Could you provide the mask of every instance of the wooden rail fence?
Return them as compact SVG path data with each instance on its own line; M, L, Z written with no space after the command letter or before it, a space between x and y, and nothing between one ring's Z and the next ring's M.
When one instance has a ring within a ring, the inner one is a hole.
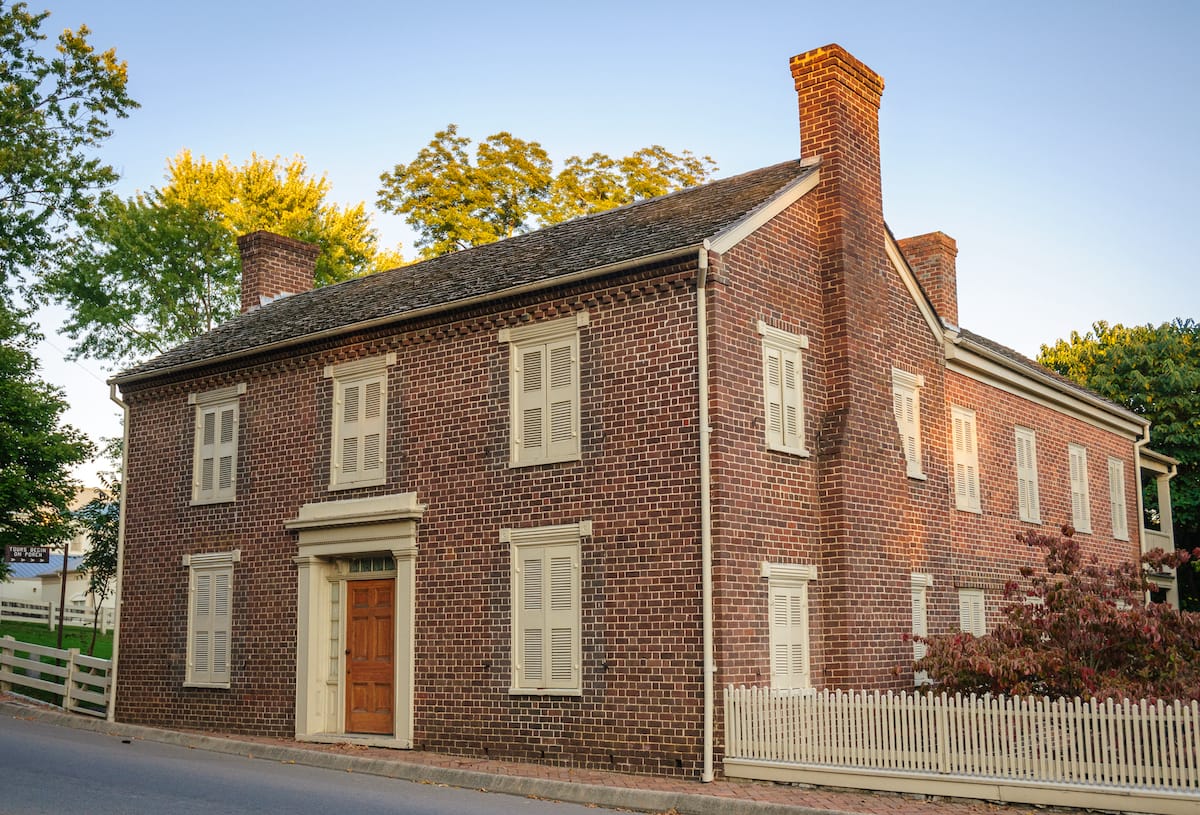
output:
M0 691L7 691L15 687L49 692L61 698L60 706L65 710L102 718L106 716L110 695L111 673L111 661L79 654L78 649L63 650L19 641L10 636L0 637Z
M6 620L41 623L53 630L57 628L59 616L59 604L52 602L40 602L24 600L0 599L0 620ZM64 614L64 625L91 628L93 624L93 610L67 605ZM102 633L106 633L114 627L114 610L110 608L103 608L99 617L99 626Z

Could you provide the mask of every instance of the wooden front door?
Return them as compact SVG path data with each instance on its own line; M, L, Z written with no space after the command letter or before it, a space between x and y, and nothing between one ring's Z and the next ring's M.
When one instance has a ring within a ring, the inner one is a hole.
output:
M346 715L345 732L352 733L389 734L394 732L393 708L395 695L394 642L394 609L395 579L347 581L348 608L346 662Z

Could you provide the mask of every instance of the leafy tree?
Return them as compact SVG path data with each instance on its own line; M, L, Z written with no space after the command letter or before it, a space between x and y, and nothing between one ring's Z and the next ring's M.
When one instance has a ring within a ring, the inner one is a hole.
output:
M111 120L125 117L137 104L128 96L126 63L118 61L113 50L97 53L89 43L87 26L61 32L52 55L43 44L47 36L40 31L50 12L30 13L25 3L8 4L0 0L0 227L0 292L7 293L10 282L42 260L70 223L89 206L95 193L116 180L116 172L91 153L111 135Z
M89 579L89 592L94 599L93 632L88 651L89 655L94 653L103 601L112 593L117 572L121 484L118 472L100 473L101 486L96 495L89 503L75 512L75 517L89 536L90 546L83 558L80 568ZM121 439L109 440L106 452L111 459L115 456L119 462Z
M47 384L38 377L38 366L31 349L38 336L24 323L24 316L0 301L0 547L11 545L35 545L58 546L73 533L72 520L67 508L78 487L69 470L92 457L93 445L78 431L60 422L66 403L60 390ZM0 578L7 578L8 567L4 564Z
M1181 612L1165 604L1144 604L1148 587L1143 568L1179 567L1188 559L1188 553L1155 551L1144 556L1142 566L1128 561L1118 566L1100 566L1094 557L1085 563L1071 526L1064 526L1060 536L1037 531L1017 534L1018 540L1045 550L1045 572L1037 574L1028 566L1020 570L1025 586L1015 580L1006 584L1002 623L982 638L962 633L921 638L929 646L925 657L915 664L937 682L938 691L1122 699L1200 699L1200 613Z
M1173 521L1177 548L1189 550L1200 545L1200 325L1191 319L1178 319L1158 326L1149 325L1130 327L1097 322L1083 337L1073 331L1069 340L1060 340L1052 346L1042 346L1038 362L1151 421L1152 448L1179 460L1178 474L1171 482ZM1200 573L1191 568L1179 571L1181 593L1186 608L1200 611Z
M716 167L711 157L698 157L687 151L677 155L656 144L618 160L597 152L586 159L570 156L556 175L550 157L538 142L522 140L505 131L491 135L476 147L474 161L470 154L471 139L459 135L456 125L450 124L421 149L411 163L401 164L382 174L378 205L384 211L402 215L421 235L416 244L426 258L496 241L535 227L553 224L698 184L708 179Z
M226 157L214 162L184 151L168 164L167 185L128 199L106 194L94 210L80 216L81 233L64 247L60 267L44 275L40 290L69 308L64 330L74 341L71 353L124 364L158 353L207 331L240 311L240 258L236 245L236 236L263 228L320 245L315 284L324 285L402 262L395 252L380 252L363 203L344 209L326 202L329 181L308 176L304 160L296 157L287 162L253 156L242 166L233 166Z

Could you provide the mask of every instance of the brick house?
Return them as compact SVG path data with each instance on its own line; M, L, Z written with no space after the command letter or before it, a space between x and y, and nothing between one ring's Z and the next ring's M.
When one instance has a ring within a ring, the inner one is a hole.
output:
M1110 562L1134 558L1144 544L1138 474L1153 472L1168 510L1154 541L1169 540L1169 460L1146 451L1146 422L958 325L954 241L940 232L897 241L883 222L877 137L882 79L836 45L792 58L804 158L388 272L311 291L315 247L263 232L243 237L243 314L201 337L115 377L128 415L116 718L122 721L396 746L651 773L713 775L721 752L720 687L738 683L790 688L912 686L913 631L980 630L996 617L1002 582L1036 557L1013 541L1018 529L1074 522L1086 547Z

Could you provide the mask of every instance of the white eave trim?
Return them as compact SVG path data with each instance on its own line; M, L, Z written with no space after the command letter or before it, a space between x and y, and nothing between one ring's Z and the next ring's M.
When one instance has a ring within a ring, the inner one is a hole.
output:
M943 327L933 308L898 246L892 236L888 234L885 240L885 250L893 265L929 327L933 335L935 342L941 342L943 338Z
M781 190L771 199L754 210L737 222L723 230L705 243L709 251L721 254L727 252L813 189L820 180L820 167L814 165L811 172L793 182Z
M1143 438L1147 423L1136 415L1063 384L1049 376L1044 376L1010 359L975 343L953 331L946 331L944 349L947 369L1050 408L1104 430L1121 434L1131 439Z

